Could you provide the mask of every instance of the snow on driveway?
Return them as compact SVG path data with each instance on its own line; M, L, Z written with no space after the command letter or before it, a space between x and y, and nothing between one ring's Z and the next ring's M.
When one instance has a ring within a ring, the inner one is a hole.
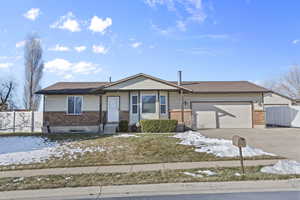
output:
M232 145L232 141L230 140L221 139L213 138L209 138L202 135L198 132L192 131L186 131L188 132L178 133L173 136L173 137L181 139L181 141L179 144L195 146L196 147L195 151L197 152L201 152L210 153L215 155L219 157L235 157L239 156L239 152L238 148ZM275 154L265 152L260 149L254 148L247 145L243 150L243 155L246 157L260 156L264 155L275 156Z
M105 151L105 149L101 147L90 147L82 148L77 146L77 147L69 145L61 145L63 146L52 147L48 147L37 150L35 150L24 152L16 152L12 153L0 154L0 166L2 165L6 165L27 164L44 162L48 159L52 157L58 158L62 158L65 154L66 155L71 159L75 159L76 158L78 154L83 154L89 152L100 152Z
M300 174L300 163L296 161L290 160L279 160L275 165L271 166L262 167L261 172L265 173L278 174Z

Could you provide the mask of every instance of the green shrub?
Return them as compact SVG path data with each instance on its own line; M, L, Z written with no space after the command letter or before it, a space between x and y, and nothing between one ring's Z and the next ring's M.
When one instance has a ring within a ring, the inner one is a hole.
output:
M177 120L141 120L140 123L142 132L158 133L169 132L174 132L176 129L177 124Z
M129 122L126 120L121 120L119 123L119 129L118 127L119 132L128 132L128 126Z

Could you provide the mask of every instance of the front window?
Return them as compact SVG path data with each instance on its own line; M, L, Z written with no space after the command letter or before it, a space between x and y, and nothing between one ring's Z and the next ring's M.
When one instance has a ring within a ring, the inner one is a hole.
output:
M132 112L133 114L137 114L138 112L138 102L137 101L138 97L136 96L132 96Z
M82 110L82 96L69 96L68 99L68 114L78 115L81 114Z
M166 114L166 96L160 96L160 113L162 114Z
M142 113L155 113L156 111L156 96L154 95L144 95L146 96L142 96Z

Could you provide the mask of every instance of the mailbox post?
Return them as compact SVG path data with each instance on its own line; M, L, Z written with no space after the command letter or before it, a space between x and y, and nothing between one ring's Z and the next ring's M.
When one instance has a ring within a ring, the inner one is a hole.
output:
M245 174L245 171L243 161L242 148L245 147L246 147L246 139L237 135L234 135L232 139L232 141L233 145L238 147L239 149L240 159L242 171L243 174Z

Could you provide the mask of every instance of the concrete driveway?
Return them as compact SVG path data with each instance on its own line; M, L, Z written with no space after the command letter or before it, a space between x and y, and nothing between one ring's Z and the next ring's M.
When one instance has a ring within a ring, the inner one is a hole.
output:
M277 155L285 157L288 159L296 160L300 162L300 129L292 128L267 128L265 129L215 129L199 130L200 133L208 137L231 139L233 135L238 135L246 138L248 144L254 147L259 148L267 152L273 153Z

